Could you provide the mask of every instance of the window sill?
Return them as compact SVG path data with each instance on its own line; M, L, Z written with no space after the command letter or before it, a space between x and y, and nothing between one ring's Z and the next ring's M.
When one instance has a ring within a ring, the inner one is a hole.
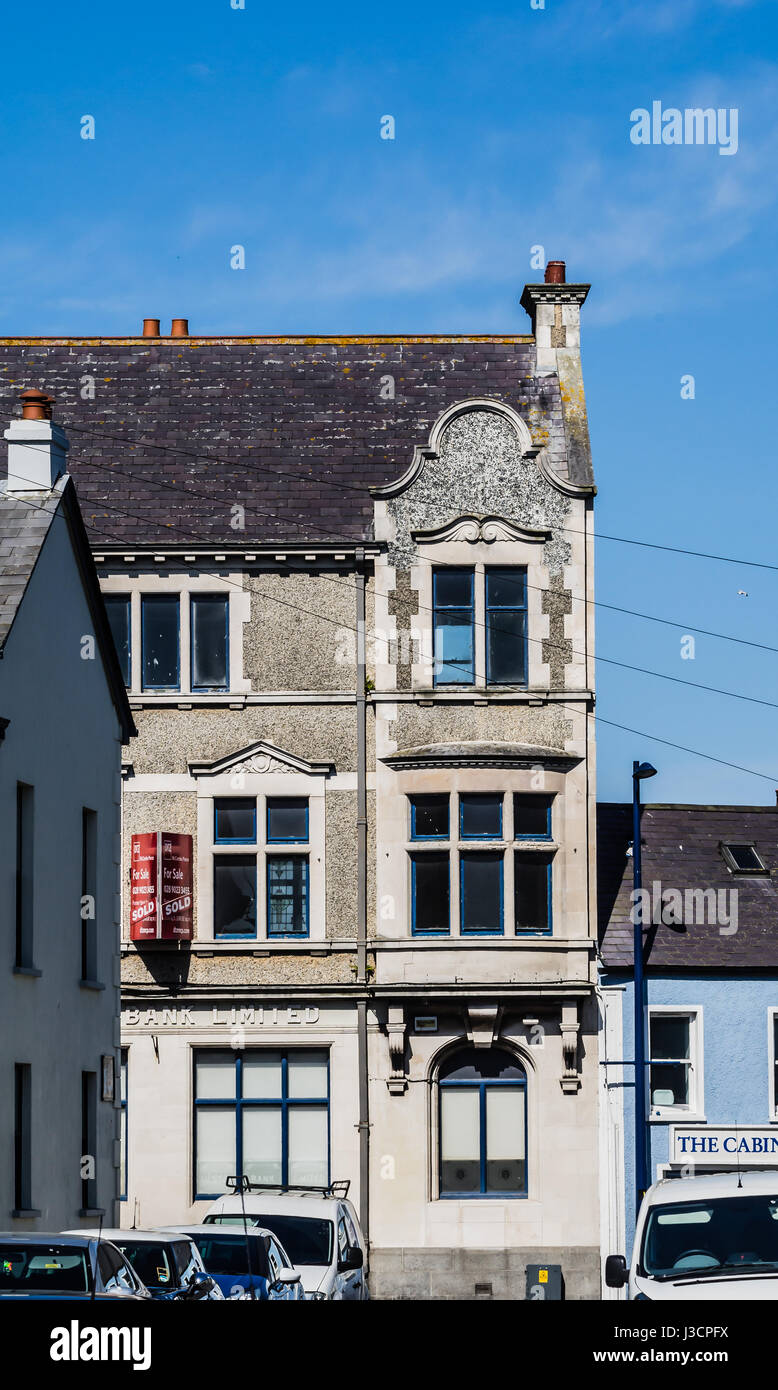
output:
M212 955L241 953L265 956L278 953L296 953L319 955L342 952L353 953L357 945L356 938L290 938L284 939L250 938L242 937L214 939L200 938L194 941L163 941L151 940L143 942L122 941L121 946L121 955L144 954L150 951L163 952L172 948L177 951L182 948L194 954Z
M80 979L78 983L81 989L92 991L105 991L106 985L96 980L88 979Z
M652 1124L696 1124L703 1125L707 1123L705 1115L697 1112L691 1113L679 1110L672 1110L666 1109L657 1114L650 1114L647 1121Z
M79 1217L88 1218L99 1218L105 1216L105 1209L99 1208L81 1208L78 1213Z
M13 1219L34 1219L40 1217L42 1214L41 1210L37 1209L13 1209L10 1214Z
M42 976L42 971L36 968L30 966L14 965L12 973L16 975L25 976L33 978L38 978Z

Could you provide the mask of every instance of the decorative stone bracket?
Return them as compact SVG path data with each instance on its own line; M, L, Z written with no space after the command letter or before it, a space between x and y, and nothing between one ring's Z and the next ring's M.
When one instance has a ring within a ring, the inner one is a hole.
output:
M388 1008L387 1025L387 1032L391 1070L387 1085L390 1094L403 1094L409 1086L405 1071L405 1055L406 1033L405 1011L402 1006L392 1006Z
M578 1038L580 1027L577 1001L562 1004L561 1026L562 1055L564 1068L560 1083L563 1091L568 1094L575 1094L580 1089L581 1081L578 1064Z
M467 1005L467 1035L470 1042L476 1047L488 1048L492 1046L498 1030L501 1009L501 1005Z

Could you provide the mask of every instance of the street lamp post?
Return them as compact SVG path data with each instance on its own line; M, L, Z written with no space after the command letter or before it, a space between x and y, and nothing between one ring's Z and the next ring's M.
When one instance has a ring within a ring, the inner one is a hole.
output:
M645 1008L645 992L643 962L642 883L640 800L640 781L657 774L652 764L633 761L633 926L634 1004L635 1187L636 1191L635 1220L637 1220L643 1196L649 1184L648 1177L649 1170L646 1113L646 1073L644 1012Z

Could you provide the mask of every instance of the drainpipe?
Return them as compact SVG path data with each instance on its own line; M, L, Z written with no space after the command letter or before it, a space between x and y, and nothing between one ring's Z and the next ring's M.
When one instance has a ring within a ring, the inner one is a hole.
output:
M357 807L357 983L365 992L367 982L367 826L366 675L366 610L364 549L360 547L356 553L356 598L357 638L356 665ZM357 1002L358 1049L360 1220L365 1241L369 1249L369 1119L367 999L364 994Z

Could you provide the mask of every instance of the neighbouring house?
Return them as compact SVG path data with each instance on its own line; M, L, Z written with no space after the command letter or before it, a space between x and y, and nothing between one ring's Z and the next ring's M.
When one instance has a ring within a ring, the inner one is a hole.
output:
M152 1224L199 1217L236 1172L264 1184L321 1185L347 1178L369 1237L372 1292L387 1298L525 1298L534 1265L560 1265L568 1298L600 1295L598 1013L596 1000L593 565L593 482L579 350L579 314L589 286L566 282L563 263L522 293L529 331L521 334L336 337L193 337L182 319L165 338L151 319L139 338L6 340L0 346L0 382L30 360L56 395L73 441L73 464L139 738L125 753L123 800L123 1044L126 1073L126 1223Z
M0 908L4 945L0 984L2 1063L0 1067L0 1223L6 1230L49 1230L114 1221L118 1215L120 1146L119 1051L120 990L119 854L122 749L135 730L73 482L65 469L68 440L51 417L51 399L30 389L23 394L23 415L4 432L8 445L7 475L0 485L0 841L4 848L0 873Z
M643 899L641 903L645 972L644 1031L648 1074L646 1114L649 1177L682 1176L749 1166L778 1169L778 809L760 806L645 805L641 817ZM635 1220L634 1005L633 985L632 806L606 802L598 806L598 899L603 1006L602 1073L603 1154L602 1167L603 1253L630 1253Z

